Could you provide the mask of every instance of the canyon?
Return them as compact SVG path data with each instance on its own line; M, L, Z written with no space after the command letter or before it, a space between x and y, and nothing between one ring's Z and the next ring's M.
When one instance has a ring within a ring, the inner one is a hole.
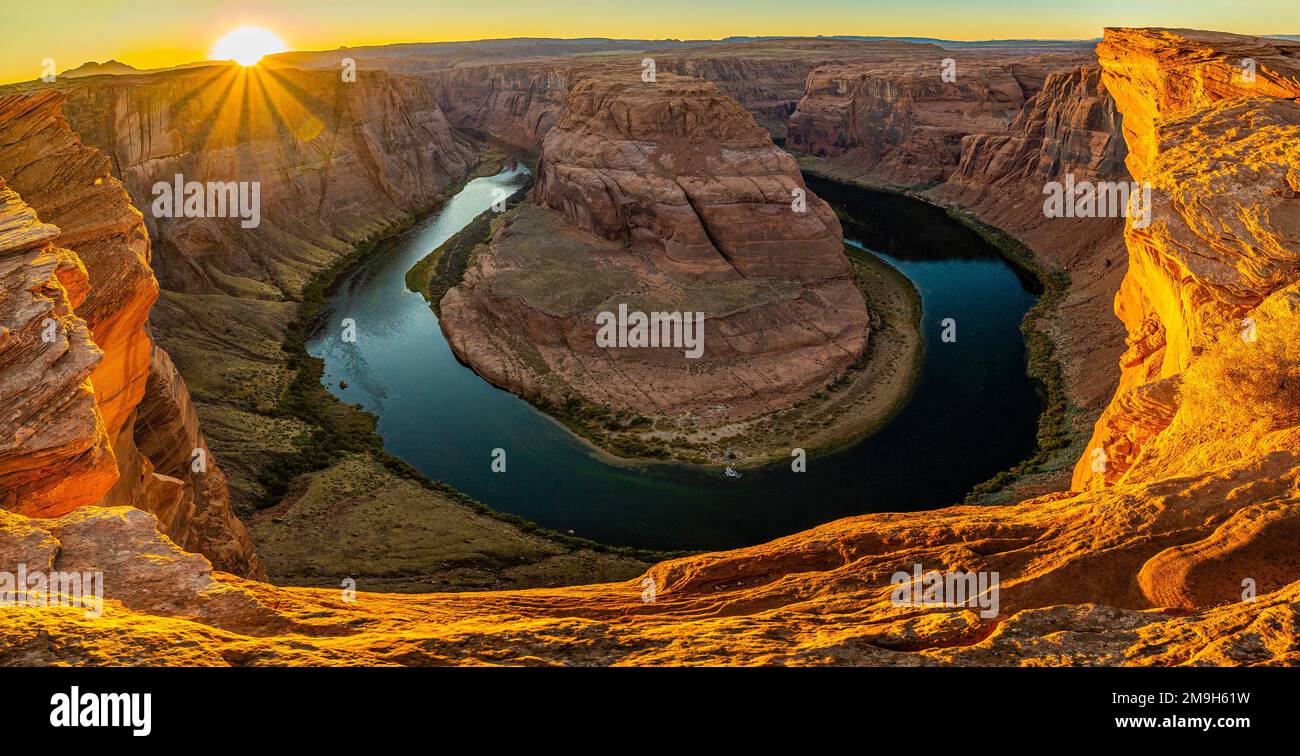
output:
M851 277L839 224L829 206L806 188L793 158L778 149L744 109L708 82L659 73L656 82L641 82L637 70L623 67L571 76L562 118L544 137L531 201L502 215L485 250L475 254L463 281L442 296L439 321L455 353L491 381L546 405L595 404L664 433L687 422L694 437L793 405L843 376L868 348L870 314ZM599 346L600 313L641 313L700 312L702 341L697 354L684 356L680 349Z
M4 177L82 260L90 273L90 295L79 310L96 330L91 348L106 354L91 381L107 427L107 442L67 451L118 488L108 499L90 485L76 497L58 493L58 508L48 508L15 478L12 509L55 515L82 504L137 504L160 515L171 536L230 572L256 577L267 576L241 521L273 498L279 509L253 523L267 532L260 552L276 553L276 580L310 579L313 569L293 554L298 544L277 536L287 512L313 512L313 482L330 480L329 503L344 507L354 489L336 483L351 477L366 506L384 510L395 499L410 519L451 518L465 527L436 529L417 542L425 557L406 569L405 586L420 586L420 574L437 573L479 588L489 576L527 560L548 577L554 564L575 560L594 575L635 573L645 563L542 537L471 508L451 494L422 487L410 490L367 451L378 448L371 419L333 403L316 417L284 408L301 371L284 349L314 275L353 256L354 250L442 201L445 191L478 161L472 142L449 127L427 89L411 78L364 72L346 89L334 73L250 72L222 65L142 76L73 78L53 91L6 94ZM246 229L238 218L152 217L155 184L178 176L197 181L257 181L262 222ZM55 469L17 443L23 474L55 483L41 472ZM214 461L203 475L190 475L191 454L197 448ZM319 538L339 549L347 536L327 526ZM376 580L389 581L391 566L372 558ZM131 445L159 454L151 469ZM177 490L183 483L200 491L197 503ZM28 338L40 337L38 318L25 326ZM66 195L58 193L55 176L67 178ZM217 502L207 515L204 493ZM230 532L202 535L224 524ZM12 347L25 355L26 341Z
M612 132L582 115L583 102L637 102L635 113L672 112L631 81L611 82L585 62L512 63L373 79L378 91L334 137L292 156L297 182L267 168L263 197L290 196L333 212L295 217L268 198L262 216L286 232L274 251L202 223L147 224L128 203L179 160L216 160L195 177L210 177L251 149L234 123L225 152L178 148L195 130L165 126L190 85L77 81L58 94L0 94L0 233L5 263L4 423L0 563L107 572L109 611L96 621L71 608L13 607L0 614L6 637L0 662L239 664L869 664L898 666L1044 664L1296 664L1300 569L1291 553L1300 480L1300 47L1291 42L1187 30L1107 29L1093 62L1074 52L999 63L1003 50L958 57L959 100L935 86L942 51L920 50L931 62L837 60L833 49L769 65L756 42L725 64L700 49L668 51L659 76L680 102L732 110L720 149L753 150L780 191L801 179L756 124L775 124L805 78L784 134L804 169L848 181L901 188L1015 235L1031 248L1057 299L1031 323L1055 344L1066 400L1062 421L1080 440L1057 447L1052 462L1013 488L1015 503L850 517L750 548L663 560L614 582L508 591L407 596L264 584L214 475L194 480L183 467L208 432L220 460L242 466L241 495L255 497L253 458L304 421L265 412L291 378L279 347L314 269L345 259L351 246L435 199L475 162L471 131L541 153L534 198L498 221L458 294L442 301L452 334L505 307L487 287L509 269L511 228L572 239L612 258L628 238L645 245L641 264L704 281L775 264L738 229L716 242L693 231L727 203L685 214L681 200L644 204L644 227L593 191L593 177L627 171L621 191L658 200L653 171ZM1155 222L1142 229L1117 219L1043 219L1042 182L1067 175L1149 182ZM1000 573L1001 615L891 604L891 574L924 569ZM827 220L807 237L811 286L840 280L828 250L840 231ZM261 166L278 165L289 139L268 112ZM207 321L223 306L261 336L220 337ZM694 185L689 145L674 145L670 186ZM366 127L399 103L425 115L396 120L419 135ZM260 344L244 366L205 366L203 353L235 354ZM109 128L88 103L128 102L139 96ZM308 473L306 479L375 463L361 454ZM151 316L150 238L164 292ZM60 340L39 340L45 318L61 324ZM279 72L308 94L313 73ZM263 440L232 434L236 427L266 428ZM1256 61L1257 79L1242 80L1240 59ZM727 78L728 84L677 78L683 73ZM251 397L247 375L268 376Z
M162 292L151 316L161 342L184 375L208 430L230 464L231 484L241 510L260 498L266 460L292 451L286 442L303 429L274 411L291 378L281 347L311 276L350 254L353 247L435 204L445 187L465 173L475 160L473 147L449 127L426 90L403 78L362 72L353 86L342 87L336 74L252 71L219 66L140 77L70 81L63 111L80 138L105 154L137 207L146 210L145 226L154 244L154 266ZM261 225L252 229L225 218L152 217L155 182L172 182L177 174L194 181L248 181L260 185Z
M196 466L194 456L210 454L185 386L167 354L153 343L146 320L159 291L150 268L150 240L142 220L101 154L83 146L60 113L61 96L47 93L36 97L0 97L0 119L6 136L0 144L0 175L5 176L6 302L21 303L4 329L5 377L4 508L31 516L54 517L85 505L133 505L156 515L161 530L179 544L207 555L223 570L254 578L266 576L242 524L231 513L222 469L213 461Z
M992 45L951 51L932 44L896 41L767 40L655 52L657 70L707 79L746 108L769 133L798 157L802 171L863 186L907 192L992 228L1005 230L1034 251L1019 254L1024 266L1040 280L1063 278L1050 306L1031 319L1039 349L1060 364L1062 391L1054 452L997 499L1001 502L1065 487L1093 425L1117 386L1116 362L1125 348L1123 327L1113 314L1111 299L1127 269L1121 218L1046 220L1041 211L1042 183L1072 175L1081 180L1128 180L1120 115L1102 85L1096 61L1076 46L1047 44L1023 48ZM444 93L440 102L452 123L494 137L536 156L562 113L567 84L593 64L555 61L472 66L428 73ZM569 413L565 422L593 437L619 436L604 424L594 427ZM745 446L755 436L786 435L785 431L741 434L731 446ZM955 81L942 81L946 59L954 61ZM639 72L644 55L627 61L628 76Z

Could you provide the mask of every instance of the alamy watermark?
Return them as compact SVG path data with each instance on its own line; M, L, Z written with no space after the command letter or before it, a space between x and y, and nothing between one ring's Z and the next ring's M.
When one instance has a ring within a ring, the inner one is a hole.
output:
M16 572L0 571L0 607L9 606L46 607L57 606L80 607L85 609L85 616L94 618L102 615L104 604L103 572L29 571L25 563L18 563Z
M891 577L891 603L895 606L912 606L970 607L979 609L978 615L986 619L997 616L1000 606L998 572L955 572L923 571L922 564L913 564L913 572L897 571Z
M151 719L151 693L103 693L81 692L78 686L71 686L68 693L56 693L50 698L51 711L49 719L51 727L115 727L130 728L133 736L147 736L152 732Z
M1043 193L1046 197L1043 204L1043 212L1046 218L1107 218L1126 217L1131 219L1131 225L1136 228L1146 228L1152 220L1151 201L1151 187L1150 183L1098 181L1077 181L1071 172L1065 176L1065 181L1049 181L1044 184Z
M704 347L704 326L705 314L701 312L653 312L629 311L627 304L619 304L617 313L604 310L596 315L596 322L599 327L596 334L596 346L603 348L681 348L686 359L696 359L702 356Z
M259 227L261 217L259 181L211 181L207 182L185 181L181 174L176 174L173 182L160 181L155 183L151 190L154 197L151 208L155 218L239 218L242 229Z

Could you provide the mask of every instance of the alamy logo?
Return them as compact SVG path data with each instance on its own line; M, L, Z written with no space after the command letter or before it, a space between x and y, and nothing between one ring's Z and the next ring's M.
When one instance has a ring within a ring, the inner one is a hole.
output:
M596 346L603 348L682 348L687 359L697 359L703 354L703 329L705 316L704 312L651 312L629 311L626 304L620 304L617 314L605 310L597 314L596 322L599 327L596 334Z
M999 613L999 572L954 572L922 571L922 564L913 564L913 572L897 571L891 577L891 584L894 588L891 594L891 603L895 606L975 607L980 609L978 615L988 620Z
M182 174L176 174L172 183L162 181L154 183L152 190L154 198L151 208L155 218L239 218L242 228L257 228L260 224L260 182L184 181Z
M104 599L103 572L71 572L55 571L47 573L42 571L28 571L25 563L19 563L16 572L0 571L0 607L7 606L47 607L56 606L83 607L87 617L98 617L103 614Z
M655 603L657 594L657 585L655 580L651 577L646 577L640 582L643 589L641 596L643 603Z
M52 727L131 727L133 736L148 736L151 732L151 693L81 693L77 686L72 686L69 693L55 693L50 700L52 708L49 721Z
M1073 173L1065 175L1065 182L1051 181L1045 183L1043 193L1046 197L1043 204L1044 215L1048 218L1103 218L1126 217L1132 220L1131 226L1141 229L1145 228L1151 223L1151 188L1150 183L1097 181L1076 181Z

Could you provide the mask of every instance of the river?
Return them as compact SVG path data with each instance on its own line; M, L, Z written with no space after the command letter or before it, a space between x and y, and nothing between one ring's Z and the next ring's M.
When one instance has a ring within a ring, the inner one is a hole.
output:
M922 296L925 351L916 389L904 407L879 431L849 448L809 459L807 473L794 473L787 462L728 478L719 469L670 464L632 464L598 453L523 400L486 382L455 358L423 296L405 289L404 275L409 268L491 205L496 187L512 191L528 179L522 166L470 181L456 196L407 232L384 242L375 255L344 275L331 297L324 324L308 345L309 353L324 360L324 383L341 401L359 404L378 418L378 430L389 452L497 510L517 514L552 529L611 544L663 549L721 549L758 543L842 517L870 512L919 510L955 504L974 486L1031 454L1042 404L1025 372L1025 348L1019 325L1035 299L1016 274L983 239L938 209L910 198L807 179L812 190L849 214L845 242L878 256L908 276ZM944 318L955 319L958 339L950 344L939 339ZM491 472L492 449L507 450L507 472ZM343 317L356 320L356 343L339 339Z

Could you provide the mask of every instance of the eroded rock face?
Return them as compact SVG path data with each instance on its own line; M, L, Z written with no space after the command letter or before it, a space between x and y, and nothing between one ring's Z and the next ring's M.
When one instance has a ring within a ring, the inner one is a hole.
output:
M1104 81L1124 115L1124 130L1131 149L1126 162L1134 178L1151 185L1153 222L1141 229L1129 221L1125 233L1130 255L1130 267L1114 306L1129 333L1117 398L1098 423L1090 448L1096 461L1081 460L1073 478L1076 488L1109 485L1128 479L1151 479L1141 461L1213 448L1202 433L1194 439L1166 430L1177 424L1186 400L1209 390L1215 360L1261 358L1279 330L1290 331L1287 291L1300 275L1300 103L1300 48L1293 43L1212 33L1159 30L1109 30L1098 50ZM1226 434L1216 443L1224 461L1246 453L1247 441ZM1254 82L1244 79L1240 62L1250 56L1259 67ZM1294 338L1267 359L1293 359ZM1285 365L1258 363L1264 381ZM1195 372L1201 386L1185 379L1198 362L1206 363ZM1259 349L1228 350L1231 344L1260 344ZM1156 469L1169 470L1168 459Z
M969 199L952 191L960 187L978 191L994 186L1004 187L1023 182L1031 186L1042 181L1073 174L1080 180L1113 180L1126 176L1123 163L1127 153L1121 128L1121 119L1112 98L1102 84L1100 67L1087 66L1048 75L1040 91L1030 99L1004 132L971 134L964 138L959 166L947 179L945 189L957 199ZM1030 209L1039 213L1039 206Z
M849 276L839 225L828 205L805 189L794 160L775 146L745 110L709 83L662 73L656 83L640 83L637 68L584 75L569 87L563 118L546 136L531 205L519 209L498 226L490 248L478 254L463 283L441 300L442 324L456 353L497 384L563 404L572 395L606 406L659 417L706 410L709 405L725 405L730 418L741 418L783 407L825 386L863 354L870 317ZM684 350L597 347L598 313L617 312L620 304L635 312L705 312L703 355L686 359Z
M115 439L130 433L129 418L144 392L152 346L144 327L158 288L149 267L149 242L140 217L110 174L107 160L97 151L85 147L60 114L61 95L50 92L31 96L13 95L0 98L0 126L5 132L0 147L0 175L44 221L60 230L60 244L75 252L87 269L91 289L76 310L90 328L95 342L105 354L92 375L98 405L109 437Z
M842 236L830 207L813 195L802 213L790 208L803 186L795 161L775 147L746 111L709 82L666 75L653 84L633 83L625 73L585 77L570 90L563 118L545 141L534 194L538 203L561 212L571 224L602 238L643 243L654 251L656 266L683 278L722 280L756 277L801 277L811 279L843 276L847 269L842 254Z
M4 508L38 513L62 510L95 502L110 488L117 476L115 460L89 378L102 357L85 322L73 310L85 297L89 286L85 268L73 252L53 246L59 229L40 222L34 211L0 180L0 278L4 293L0 342L0 413L0 484Z
M810 73L821 66L849 62L859 63L910 60L937 62L949 55L936 45L893 41L869 41L817 39L782 39L731 43L687 51L660 52L653 55L657 69L710 81L752 113L758 123L775 138L786 137L790 117L806 93L806 84Z
M6 462L0 499L9 510L42 517L58 516L88 504L129 504L157 514L160 528L177 542L207 555L223 569L254 577L264 576L243 526L231 513L222 473L211 459L201 475L191 470L191 454L205 445L181 383L166 355L152 343L145 322L158 290L149 266L149 241L141 218L100 153L84 146L61 116L62 94L48 93L0 97L0 175L4 180L6 286L14 293L5 299L4 316L15 325L6 326L4 352Z
M789 121L787 147L852 167L880 182L901 185L927 185L943 181L957 168L962 156L962 139L968 135L1003 131L1020 112L1027 100L1041 87L1048 67L1062 64L1056 58L1004 60L968 57L950 58L956 67L946 80L943 59L951 54L937 49L932 57L915 60L874 64L833 64L819 67L808 75L805 94Z
M429 208L449 182L461 176L474 161L473 147L450 128L429 88L419 77L360 71L355 82L344 82L335 71L253 70L229 65L186 71L67 84L67 119L82 138L108 155L144 219L154 245L154 265L163 288L184 293L218 293L251 298L278 298L297 294L316 267L337 258L356 241L405 216ZM219 217L158 217L153 208L156 182L172 182L178 173L187 181L257 182L260 188L260 225L244 228L238 219Z
M459 128L488 135L529 151L538 151L546 134L558 121L563 110L565 87L572 74L571 67L561 64L516 63L499 65L468 66L430 74L425 77L437 91L439 106L449 121Z

